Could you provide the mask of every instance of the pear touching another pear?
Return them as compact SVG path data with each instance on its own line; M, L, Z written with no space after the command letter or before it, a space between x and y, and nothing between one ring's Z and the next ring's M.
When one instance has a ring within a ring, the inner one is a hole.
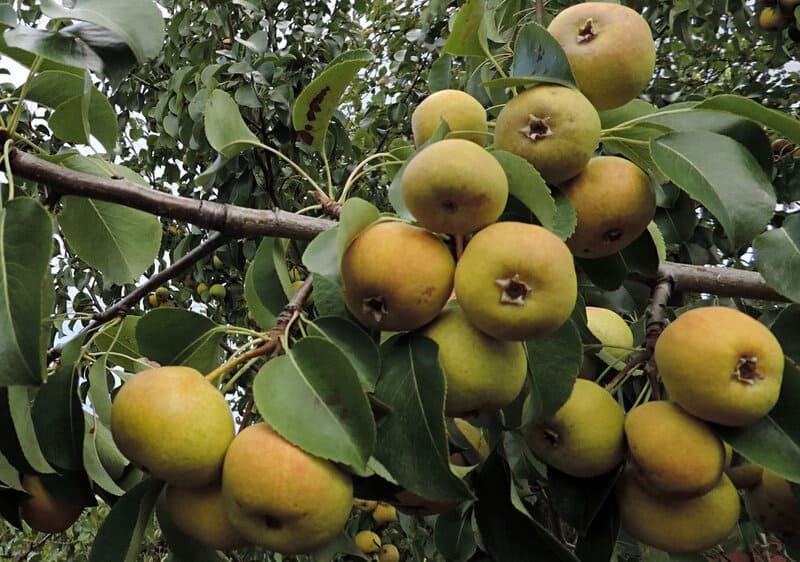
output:
M83 506L69 504L53 496L44 486L40 477L32 474L25 474L22 479L22 483L25 490L30 496L22 501L20 505L20 516L32 529L45 533L59 533L64 531L74 524L80 516L83 510Z
M622 359L628 356L633 345L633 333L625 320L613 310L599 307L586 306L587 326L590 331L603 345L602 349L616 359Z
M455 265L453 258L445 244L430 232L399 221L389 221L372 225L358 235L344 252L341 263L341 271L346 306L359 322L370 329L396 331L414 330L433 320L442 309L452 291Z
M113 401L111 416L111 432L119 450L129 459L151 475L178 487L202 487L219 479L226 450L234 435L233 416L223 395L197 371L188 367L168 366L143 371L134 375L124 383Z
M309 553L331 541L343 528L353 506L353 490L351 477L332 463L314 456L285 440L265 423L261 422L247 427L237 435L231 444L225 459L222 480L222 493L227 516L234 528L249 542L267 549L285 554Z
M753 520L765 530L777 533L800 533L800 501L793 492L790 483L772 471L764 469L761 482L746 491L745 496L745 502L747 510Z
M362 530L355 535L354 540L357 548L364 554L371 554L379 552L382 545L380 537L377 533L369 530Z
M167 485L165 492L165 505L171 519L179 529L191 537L215 549L222 550L228 550L245 546L247 541L231 524L225 512L221 486L218 481L202 488L183 488Z
M435 92L422 101L412 114L411 121L412 132L415 146L419 147L428 141L444 120L451 131L448 135L449 139L459 138L468 140L482 147L486 144L488 128L485 111L483 107L479 101L465 92L453 89L446 89Z
M748 315L735 309L717 306L692 309L682 314L661 333L655 347L655 362L670 399L694 416L709 421L729 426L742 426L752 424L767 414L777 402L781 387L784 364L784 354L778 341L768 328Z

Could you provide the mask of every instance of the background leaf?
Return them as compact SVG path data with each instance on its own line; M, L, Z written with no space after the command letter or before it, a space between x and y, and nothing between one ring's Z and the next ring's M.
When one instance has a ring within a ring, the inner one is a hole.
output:
M281 246L281 240L272 238L263 238L249 267L245 276L245 297L249 310L258 325L265 329L272 328L278 316L288 302L275 265L274 255L277 246Z
M755 238L753 244L758 260L758 269L769 285L781 294L795 302L800 302L800 285L796 282L800 275L800 216L794 215L786 218L781 228L770 229Z
M442 53L460 56L477 56L482 57L488 50L487 39L484 26L485 0L466 0L458 10L451 30L443 49Z
M783 112L769 108L751 99L736 95L726 94L708 98L696 106L699 109L708 109L729 112L758 122L784 135L795 144L800 144L800 121Z
M358 325L345 319L334 316L316 318L308 327L308 335L319 335L334 344L351 363L358 377L365 392L374 392L376 382L380 374L380 354L379 349L370 336Z
M217 325L207 317L191 311L171 308L158 308L151 311L141 318L136 327L136 335L138 346L144 356L163 365L184 365L194 368L204 374L208 373L219 365L221 351L219 344L225 334L216 330Z
M262 144L259 140L249 129L245 123L239 111L239 107L231 96L222 90L214 90L208 96L205 107L204 124L206 134L209 144L225 158L229 159L250 148Z
M555 229L556 205L548 187L537 170L525 159L505 151L496 150L491 153L502 166L508 178L509 194L514 196L521 202L534 214L541 225L551 231Z
M514 56L511 71L511 77L533 77L540 81L552 82L572 87L577 87L566 54L553 36L549 34L545 28L534 22L530 22L521 27L518 33L514 49Z
M78 375L69 364L63 367L50 377L37 393L32 410L32 415L37 437L44 455L51 464L66 470L79 470L83 468L82 457L84 430L84 418L77 391Z
M380 216L380 212L374 205L360 198L351 198L346 201L341 210L340 220L337 237L337 254L339 263L344 252L355 237L377 220Z

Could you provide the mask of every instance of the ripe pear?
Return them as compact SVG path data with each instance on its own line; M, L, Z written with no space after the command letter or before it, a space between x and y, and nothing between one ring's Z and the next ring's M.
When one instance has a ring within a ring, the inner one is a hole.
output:
M800 533L800 502L793 493L790 485L787 481L770 470L764 469L761 482L747 491L744 496L747 510L751 517L755 521L765 530L777 533L789 532L794 533Z
M536 86L521 93L509 101L497 117L494 141L495 148L513 153L528 160L540 173L547 183L559 184L578 174L588 162L598 145L601 127L599 117L596 110L585 96L578 91L564 86L548 84Z
M343 528L353 506L353 491L351 477L329 461L314 456L285 440L265 423L261 422L247 427L237 435L231 444L225 459L222 481L222 492L227 516L237 531L251 543L284 554L310 553L331 541Z
M470 234L496 221L505 207L508 196L508 181L504 169L489 152L472 142L462 139L448 139L431 144L419 152L407 165L402 177L402 196L407 207L421 225L431 231L452 234Z
M354 507L360 511L371 512L375 510L378 505L378 501L358 498L354 498Z
M225 512L221 486L220 482L215 482L207 486L200 488L183 488L167 485L165 492L166 502L166 509L176 526L189 536L215 549L222 550L228 550L238 548L246 545L247 541L231 524Z
M168 366L143 371L132 376L121 388L114 399L111 416L111 428L114 441L125 456L151 475L179 487L199 487L207 485L219 478L225 453L234 436L234 427L232 414L222 394L195 369L178 366Z
M462 418L454 418L453 422L461 437L469 443L470 447L470 453L474 453L472 456L481 461L485 460L491 452L489 444L480 429L479 429ZM451 432L450 437L454 438Z
M754 423L768 413L777 401L780 392L784 363L784 355L778 340L762 323L735 309L717 306L692 309L682 314L663 331L657 341L654 354L659 373L670 398L691 414L705 420L729 426L742 426Z
M622 525L629 535L646 544L659 549L678 553L701 552L724 540L738 522L740 506L738 492L724 474L713 489L702 495L686 498L679 498L654 494L640 483L630 470L625 470L615 486Z
M558 13L547 28L549 32L563 48L579 88L599 111L618 107L637 97L648 84L654 72L656 55L655 43L648 23L642 16L632 9L622 5L602 2L587 2L573 5Z
M703 494L713 488L722 476L725 459L725 450L722 442L705 423L687 413L675 403L666 401L654 401L637 406L628 412L624 426L629 452L630 462L636 469L635 473L648 488L666 494L690 496Z
M567 245L576 256L586 258L598 258L611 255L625 248L643 233L654 216L656 208L656 198L648 176L638 167L626 159L614 156L599 156L591 159L583 170L570 180L559 187L571 202L576 212L577 224L575 231L566 241Z
M794 21L790 17L784 14L778 6L766 6L760 11L758 18L759 27L766 31L779 31L787 28Z
M733 466L726 469L726 474L737 489L746 490L753 488L762 482L763 478L764 468L759 465L750 463Z
M527 426L523 431L528 446L537 457L549 465L567 474L580 478L591 477L606 473L621 463L625 454L624 429L624 413L612 396L603 388L594 382L578 378L568 399L555 414Z
M511 403L520 392L525 381L527 372L527 357L523 344L519 342L498 340L482 332L469 323L462 309L456 305L446 309L421 332L439 345L438 356L446 381L445 415L450 416L460 416L495 411Z
M464 251L456 267L455 290L459 303L468 321L480 330L496 339L520 341L545 336L560 328L572 313L577 297L577 281L571 253L564 243L551 232L539 226L517 222L501 222L489 226L475 234Z
M60 533L69 528L80 516L83 510L83 506L69 504L53 496L44 486L39 476L31 474L24 474L22 481L23 487L30 496L20 503L20 516L32 529L45 533Z
M379 525L381 524L395 522L398 520L396 509L394 506L385 503L379 502L376 508L372 512L372 516L375 523Z
M378 562L399 562L400 558L400 554L398 548L393 544L384 544L378 553Z
M430 139L441 123L442 118L446 121L451 132L447 137L465 139L481 146L486 144L488 127L484 108L478 100L463 91L451 89L445 89L434 93L423 100L411 115L411 123L415 146L419 147Z
M381 548L381 540L378 534L369 530L362 530L357 533L354 538L354 541L358 549L365 554L370 554L378 552Z
M341 272L344 288L344 300L351 313L365 326L372 329L394 331L414 330L433 320L442 309L452 291L455 265L453 258L445 244L430 232L401 222L394 221L377 223L359 234L342 255Z
M603 350L619 360L628 356L633 345L633 333L625 320L613 310L599 307L586 306L587 326L592 334L603 344Z

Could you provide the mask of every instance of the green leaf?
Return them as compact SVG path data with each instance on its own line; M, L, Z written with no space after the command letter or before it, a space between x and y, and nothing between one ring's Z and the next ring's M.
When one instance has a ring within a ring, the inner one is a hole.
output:
M129 372L135 372L140 363L134 360L142 356L136 341L136 326L141 317L133 315L128 315L121 322L104 327L92 340L99 353L106 353L104 362L119 366ZM101 415L106 423L108 420ZM92 377L90 369L90 383ZM90 388L90 397L92 393Z
M308 326L308 335L319 335L334 344L351 363L365 392L373 393L380 373L380 353L377 346L369 335L357 324L336 316L319 317ZM317 276L313 279L316 283Z
M374 205L360 198L351 198L346 201L341 210L340 220L337 237L337 254L339 263L344 252L350 244L359 234L380 217L380 212Z
M796 305L789 305L779 310L771 321L767 324L777 338L782 348L785 355L796 363L800 363L800 338L798 338L798 326L800 326L800 306Z
M285 438L313 455L345 464L362 473L375 445L375 425L368 401L354 369L349 360L335 344L322 338L312 336L303 338L285 355L271 360L260 370L253 383L255 403L266 422Z
M614 485L621 471L621 467L617 470L591 478L577 478L548 467L547 477L553 505L563 519L582 536L587 532L606 502L612 495Z
M614 291L619 289L627 276L628 271L625 262L620 253L616 253L602 258L594 259L576 258L576 263L596 286L606 291Z
M31 199L19 198L6 204L5 208L0 210L0 386L40 384L43 379L44 357L41 352L42 344L42 323L51 311L44 308L42 292L30 288L42 286L43 281L49 273L49 264L52 248L53 225L51 217L39 203Z
M553 36L549 34L545 28L532 22L525 25L519 30L514 48L514 55L510 75L516 77L535 78L539 81L551 82L573 87L577 87L567 57L562 48Z
M88 373L89 387L88 396L91 401L93 411L102 422L106 424L110 424L111 408L112 403L108 383L108 371L106 357L108 356L103 356L92 364Z
M471 512L461 515L456 509L442 514L437 517L434 528L434 541L438 552L448 560L467 561L475 554L477 547L471 523Z
M583 536L579 536L575 549L575 553L582 562L607 562L612 559L620 527L620 520L618 510L614 501L609 501L604 504Z
M1 50L15 59L22 59L23 65L31 55L40 57L61 65L83 69L87 69L102 73L104 65L101 57L80 38L70 34L20 26L13 29L6 30L3 34L3 41L7 46Z
M141 318L136 327L136 337L139 348L144 356L163 365L183 365L191 367L204 374L208 373L219 365L221 350L219 346L224 334L216 329L217 325L204 315L187 310L172 308L158 308L150 311Z
M444 412L445 380L438 361L438 346L432 341L418 334L410 334L392 338L381 347L382 363L381 375L376 386L376 397L388 405L391 412L379 427L375 457L381 462L400 485L425 498L433 500L449 500L468 499L470 494L464 483L451 472L448 460L449 452L445 429Z
M705 206L721 223L733 247L739 248L748 243L762 231L772 216L776 202L775 192L770 182L751 153L739 143L723 135L702 131L671 133L652 142L651 147L653 158L660 170L676 184Z
M102 73L114 84L119 84L137 64L136 56L120 35L106 28L86 22L76 22L59 30L60 32L69 34L79 38L101 58L103 62Z
M556 208L553 231L560 239L565 240L573 234L577 225L577 216L574 207L568 198L559 189L553 195Z
M293 127L302 141L319 151L323 149L328 128L332 117L346 88L356 76L360 69L372 62L374 55L369 51L362 48L346 52L333 60L323 72L304 88L296 100L292 112Z
M758 267L759 271L770 286L784 296L795 302L800 302L800 285L796 282L800 275L800 216L792 215L784 220L782 227L769 230L756 237L753 244L756 251Z
M70 196L62 198L63 208L58 216L59 224L72 250L83 260L103 273L107 283L123 284L135 281L147 268L151 267L158 254L161 240L161 225L157 217L144 212L121 205L74 196Z
M239 107L231 96L222 90L214 90L208 95L205 112L204 127L209 144L226 159L230 159L243 151L255 146L261 146L261 142L249 129L245 123L239 111Z
M69 9L53 0L41 0L42 13L53 19L65 19L85 21L109 29L121 37L131 49L140 63L149 58L156 57L161 51L165 32L164 19L158 6L151 0L73 0Z
M135 562L141 549L146 529L150 521L157 498L164 483L153 479L147 479L129 491L116 502L98 530L89 557L89 562Z
M555 229L556 205L548 187L536 169L525 159L513 154L504 151L496 150L491 153L502 166L508 178L509 192L521 202L534 214L542 226L551 231Z
M82 456L83 466L92 482L97 485L105 491L115 496L122 496L125 492L114 480L103 464L98 451L99 447L98 442L103 435L107 439L111 440L111 435L109 430L103 427L99 420L93 418L88 414L84 414L84 425L85 429L83 443ZM101 426L106 433L101 433Z
M795 144L800 144L800 121L781 111L768 108L753 100L735 95L726 94L709 98L697 105L697 109L705 109L729 112L758 122L771 129L782 134Z
M52 464L66 470L82 470L82 447L84 432L82 408L78 396L78 376L70 364L63 367L48 379L36 395L32 410L32 416L37 437L45 458Z
M338 238L338 224L337 226L321 233L314 238L309 244L303 254L302 261L305 266L313 273L323 275L332 281L339 282L340 276L337 250Z
M649 123L638 123L630 128L615 132L601 139L605 152L622 155L652 176L660 183L668 181L658 168L652 158L650 142L662 136L670 131L667 127Z
M639 236L619 253L625 267L626 273L635 272L640 274L649 278L655 278L659 263L659 251L658 242L660 234L656 229L655 234L648 228Z
M9 451L7 447L3 449L7 454L11 453L16 457L9 460L28 464L35 471L41 473L52 473L54 470L46 459L39 442L32 416L33 396L34 390L30 387L13 386L3 389L5 393L0 395L4 402L0 408L8 407L8 420L12 423L4 423L3 427L13 427L14 431L10 432L12 438L16 438L16 443L11 443L13 450Z
M330 316L339 317L346 319L352 319L352 315L349 312L344 302L342 287L337 281L319 273L315 273L313 280L314 307L320 317Z
M485 0L465 0L464 4L458 9L452 28L442 51L445 54L460 56L474 56L483 57L488 50L488 45L484 21L485 7Z
M281 243L279 239L269 238L263 238L245 275L245 298L249 309L257 324L263 328L268 329L273 326L278 316L288 302L275 266L273 255L276 249Z
M659 108L641 99L634 99L617 108L601 111L599 113L601 124L603 129L608 129L627 122L656 112Z

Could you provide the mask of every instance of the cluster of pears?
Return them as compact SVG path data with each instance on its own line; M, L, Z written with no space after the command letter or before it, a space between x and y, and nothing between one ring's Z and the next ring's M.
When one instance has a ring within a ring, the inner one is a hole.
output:
M329 542L343 527L351 510L353 499L351 476L329 461L315 457L287 441L263 421L249 426L235 435L233 416L223 395L196 370L187 367L167 366L139 372L126 381L117 394L112 405L111 428L114 441L124 455L150 475L166 482L165 498L167 511L178 527L188 535L216 549L225 550L251 544L285 554L308 553Z

